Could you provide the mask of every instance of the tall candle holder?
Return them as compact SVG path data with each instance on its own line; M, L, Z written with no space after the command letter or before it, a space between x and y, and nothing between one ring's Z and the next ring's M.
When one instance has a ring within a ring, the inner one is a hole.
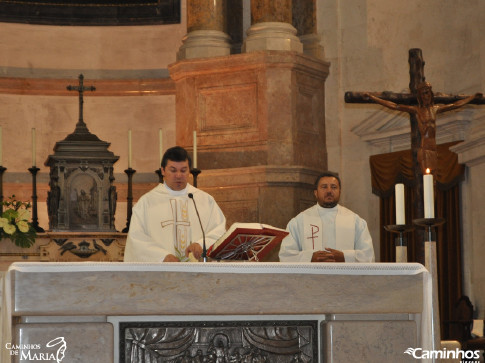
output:
M434 236L434 228L441 225L445 223L445 219L443 218L421 218L417 219L414 219L413 222L416 226L424 227L426 232L425 232L427 237L427 241L435 241Z
M439 307L438 284L437 253L436 242L434 236L434 228L445 223L445 219L441 218L422 218L413 220L413 223L418 226L426 228L427 240L425 238L425 267L431 273L432 289L432 296L431 300L432 314L432 333L431 331L432 346L433 350L439 349L441 342L441 336L439 322Z
M41 169L37 168L35 165L28 169L29 171L32 175L32 188L33 192L32 197L32 226L35 230L37 232L41 233L45 232L43 228L39 226L38 220L37 205L37 193L36 178L37 172Z
M0 213L4 212L3 211L3 203L2 205L3 199L3 173L8 169L0 165Z
M198 176L201 172L201 170L196 168L192 168L190 171L193 177L193 186L196 187L197 187L197 178Z
M159 180L159 183L163 183L163 176L160 168L155 171L155 172L158 176Z
M127 203L127 219L126 226L122 231L122 233L128 233L130 225L132 213L133 201L133 186L132 179L133 181L133 176L136 172L136 170L135 170L130 167L128 169L124 170L128 177L128 182Z
M412 232L415 228L411 225L399 224L395 225L388 225L384 226L385 229L390 232L398 235L395 239L395 243L396 251L400 248L405 250L406 253L408 248L404 249L404 247L407 247L407 240L404 236L404 233ZM407 262L407 256L406 256L405 260L403 255L400 259L399 259L396 253L396 262Z

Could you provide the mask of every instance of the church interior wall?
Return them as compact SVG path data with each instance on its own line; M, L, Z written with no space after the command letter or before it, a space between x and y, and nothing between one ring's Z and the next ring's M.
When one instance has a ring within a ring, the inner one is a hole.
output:
M376 105L350 105L344 103L344 91L407 91L409 81L408 52L409 48L422 48L426 79L432 83L434 90L449 93L483 92L485 88L485 42L483 38L485 27L485 3L480 0L412 0L403 2L383 0L316 0L318 29L325 55L324 59L330 63L330 73L326 81L325 104L328 168L341 174L343 181L342 203L366 219L375 243L377 259L379 255L379 217L378 198L371 194L369 155L393 151L386 146L372 146L350 130L379 110ZM0 23L0 33L5 34L0 41L0 77L43 78L70 78L75 85L78 74L83 72L87 86L90 79L141 79L169 77L167 67L176 60L176 53L186 32L185 1L182 1L182 23L177 25L109 27L55 27L43 25ZM97 97L86 95L84 117L90 131L111 144L110 150L121 157L114 167L119 189L116 222L120 230L126 222L126 208L123 170L127 167L127 130L133 128L133 167L137 172L134 177L135 199L156 182L154 171L158 166L157 129L164 128L164 148L175 145L175 95L132 97ZM37 156L40 172L39 223L47 228L46 201L48 170L41 165L56 143L73 131L78 115L77 97L10 94L2 91L0 95L0 123L3 127L3 149L7 195L16 188L29 197L29 176L25 170L31 166L30 127L37 127ZM248 1L245 0L245 23L248 27ZM485 111L471 106L477 116Z
M167 65L176 61L176 52L186 31L185 0L182 4L182 20L180 24L157 26L71 26L60 27L44 25L0 23L0 33L9 35L0 40L0 76L5 78L36 79L72 79L68 84L77 85L80 72L85 76L85 86L89 86L92 80L101 79L106 80L161 79L169 78ZM175 146L175 95L167 95L94 97L85 92L83 117L90 131L103 140L111 143L109 150L121 157L114 167L118 197L117 211L115 217L116 229L121 230L126 226L126 175L124 171L128 166L128 130L132 129L133 167L137 172L134 177L134 183L138 183L133 190L135 200L147 190L156 185L158 178L154 172L159 166L158 129L162 127L164 148ZM48 222L46 202L48 187L49 169L42 164L52 152L56 142L62 140L74 130L79 114L77 91L71 96L57 96L10 94L4 90L0 94L0 124L3 129L3 164L7 169L4 175L4 196L14 195L25 200L31 199L31 177L27 169L32 166L31 128L36 127L37 165L40 169L37 176L39 225L47 230Z
M328 162L329 168L340 172L343 180L343 204L348 206L367 220L378 256L378 241L380 233L386 233L379 230L379 217L378 198L371 194L370 171L368 165L370 155L395 151L390 144L373 147L350 130L378 112L393 113L377 105L344 104L344 92L349 91L380 91L408 92L409 77L408 50L412 48L422 48L425 63L425 79L432 83L435 92L459 94L470 94L484 91L485 56L483 36L485 3L475 0L455 2L434 0L423 2L414 0L403 2L380 0L361 1L357 0L317 0L318 31L321 36L325 52L325 59L331 63L329 76L326 82L326 119ZM476 269L464 277L465 293L473 296L472 285L482 279ZM473 130L485 111L479 106L466 106L471 112L471 124L469 134L473 134ZM481 256L485 252L477 243L472 247L469 240L463 243ZM466 193L470 194L472 186L466 179L463 184ZM485 296L477 291L474 301L483 301ZM409 116L396 114L407 125ZM468 212L468 206L465 199L463 205L464 213ZM468 231L464 231L464 236L470 236Z

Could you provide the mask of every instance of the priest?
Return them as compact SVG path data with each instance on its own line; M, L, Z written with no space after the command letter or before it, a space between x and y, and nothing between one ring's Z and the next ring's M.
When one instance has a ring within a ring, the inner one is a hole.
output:
M339 204L341 185L339 174L331 172L324 172L316 178L314 194L317 200L317 204L299 214L288 223L287 228L289 234L282 242L279 254L280 261L319 262L375 262L374 251L371 237L365 220L360 217L355 213Z
M164 182L142 196L133 208L125 250L124 262L171 262L188 261L189 257L198 260L202 256L204 235L207 248L225 233L226 218L212 196L207 193L187 183L190 174L191 160L185 149L177 146L167 150L163 156L161 164L161 171L164 178ZM200 217L200 223L197 215L196 208L198 209Z

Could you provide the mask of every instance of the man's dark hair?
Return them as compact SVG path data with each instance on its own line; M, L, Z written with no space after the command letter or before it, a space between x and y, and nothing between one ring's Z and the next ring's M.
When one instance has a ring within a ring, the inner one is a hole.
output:
M318 187L318 185L321 178L326 177L333 177L337 179L339 186L340 189L341 187L341 181L339 176L337 173L330 171L324 171L326 172L322 172L316 179L314 185L315 191Z
M190 157L185 149L179 146L175 146L166 150L162 158L161 165L161 166L164 170L167 164L168 160L176 162L182 162L188 160L189 168L193 167L192 166L192 161Z

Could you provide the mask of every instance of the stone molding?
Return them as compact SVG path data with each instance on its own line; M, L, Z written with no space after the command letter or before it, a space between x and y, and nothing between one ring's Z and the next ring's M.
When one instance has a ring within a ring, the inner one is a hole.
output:
M391 152L405 150L411 148L410 124L408 115L400 112L393 112L385 110L378 110L371 114L350 131L371 145L379 148L385 152ZM437 122L436 140L438 144L462 140L465 139L471 124L475 116L475 111L470 109L458 112L439 115Z
M175 83L169 78L161 78L159 79L129 79L125 80L117 79L88 79L89 84L96 87L96 92L85 93L85 97L98 96L135 96L158 95L175 95ZM28 78L16 77L0 77L0 94L36 95L57 96L73 96L78 97L77 93L66 90L66 86L73 83L73 79Z

